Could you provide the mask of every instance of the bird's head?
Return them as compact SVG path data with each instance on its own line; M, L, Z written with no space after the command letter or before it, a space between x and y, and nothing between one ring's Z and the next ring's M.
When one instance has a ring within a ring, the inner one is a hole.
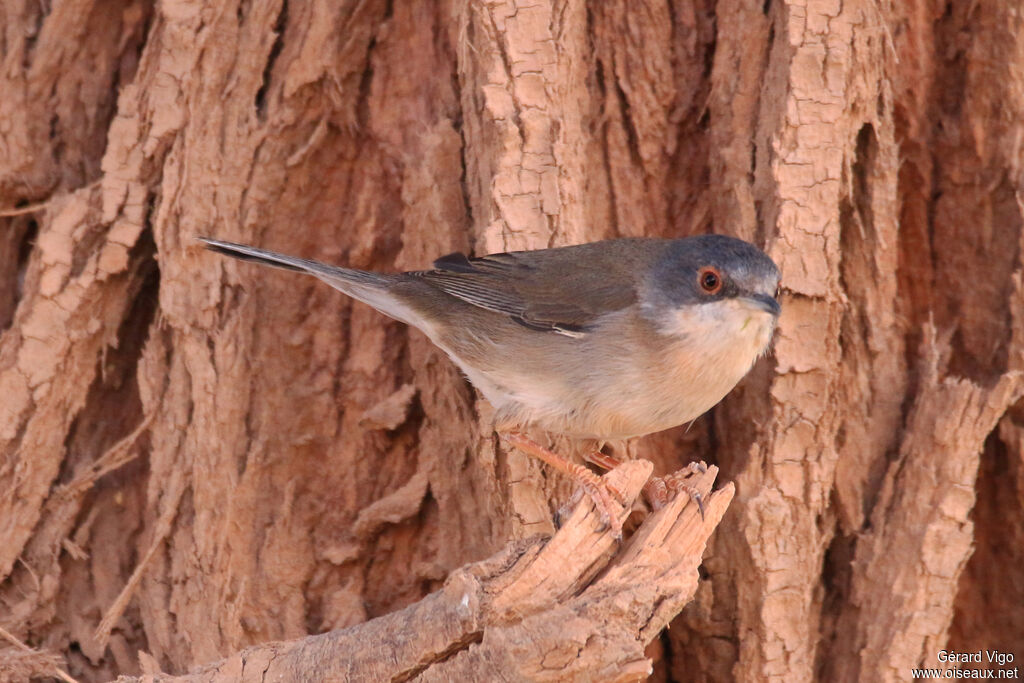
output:
M738 352L754 351L751 360L766 349L781 310L778 300L780 273L774 262L762 251L746 241L721 235L702 235L673 241L656 263L646 284L644 295L645 313L659 331L708 348L736 348Z

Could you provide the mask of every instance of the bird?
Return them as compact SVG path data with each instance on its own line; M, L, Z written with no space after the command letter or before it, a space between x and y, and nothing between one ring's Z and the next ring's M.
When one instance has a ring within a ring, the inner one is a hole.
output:
M347 268L208 237L197 237L207 249L226 256L311 275L390 317L419 329L456 364L494 409L494 430L513 446L544 461L576 480L596 505L601 517L621 536L620 496L590 469L570 461L525 435L532 428L577 439L613 440L640 437L692 421L721 401L769 348L781 309L779 301L780 270L769 256L750 242L724 235L704 234L681 238L617 238L569 246L470 257L458 252L439 257L428 270L386 273ZM607 467L609 457L592 460Z

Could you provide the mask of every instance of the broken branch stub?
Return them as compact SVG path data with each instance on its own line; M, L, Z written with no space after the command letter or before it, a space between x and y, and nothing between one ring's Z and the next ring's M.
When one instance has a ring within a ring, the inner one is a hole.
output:
M585 497L552 539L536 538L513 542L495 556L452 572L442 589L403 610L345 629L292 641L260 644L183 677L155 676L155 680L208 682L262 680L431 681L550 680L554 681L639 680L650 674L651 664L643 650L694 595L698 581L698 569L707 540L721 520L735 493L731 482L711 493L719 468L712 466L688 479L707 501L704 520L691 498L681 494L663 508L649 515L625 544L617 544L612 530L604 527L592 503ZM605 476L631 506L652 471L650 462L639 460L625 463ZM154 680L149 676L141 678L120 677L119 681Z

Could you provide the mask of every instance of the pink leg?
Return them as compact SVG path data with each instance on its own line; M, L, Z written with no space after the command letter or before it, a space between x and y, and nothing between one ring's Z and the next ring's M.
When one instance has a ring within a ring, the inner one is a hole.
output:
M501 437L523 452L538 458L575 480L594 503L603 522L614 530L617 537L621 536L623 520L622 516L623 506L621 493L587 468L567 460L561 456L530 439L520 432L501 433Z
M689 476L695 473L706 471L706 467L699 463L690 463L686 469L662 477L652 476L643 487L643 492L653 509L657 510L663 507L680 491L685 491L696 504L703 520L705 511L703 498L698 490L686 481ZM618 458L599 451L594 451L583 456L586 460L604 469L610 470L622 464L622 460Z

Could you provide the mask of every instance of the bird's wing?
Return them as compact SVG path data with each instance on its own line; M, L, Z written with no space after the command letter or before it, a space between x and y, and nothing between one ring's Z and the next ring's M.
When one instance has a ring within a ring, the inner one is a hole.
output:
M627 251L609 242L556 249L503 253L474 258L458 253L446 255L435 261L433 270L410 273L447 294L484 309L505 314L524 326L541 331L551 331L574 336L585 334L595 320L604 314L622 309L636 302L635 250ZM603 249L594 249L595 244L602 244Z

